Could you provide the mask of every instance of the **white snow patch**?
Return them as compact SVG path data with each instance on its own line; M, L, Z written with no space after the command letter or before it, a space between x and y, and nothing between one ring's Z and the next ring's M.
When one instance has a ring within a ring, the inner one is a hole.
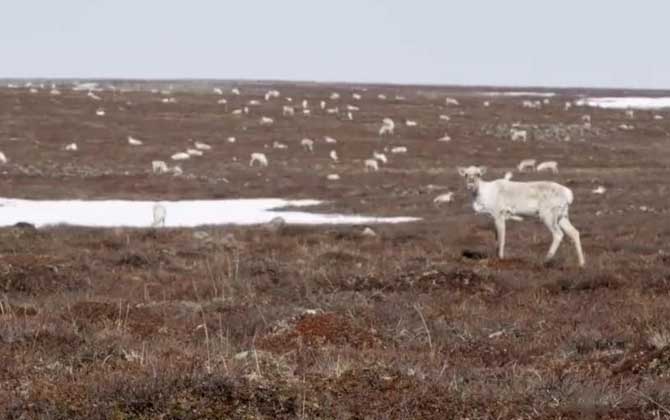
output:
M489 92L479 92L480 95L487 96L498 97L496 96L511 97L533 97L548 98L556 96L556 93L552 92L544 92L522 91L514 91L498 92L493 91Z
M608 109L657 109L670 108L670 97L589 97L575 101L576 106L587 106Z
M355 215L329 214L311 213L291 210L283 211L275 211L288 206L299 207L318 205L321 201L313 200L254 199L232 199L228 200L204 200L160 201L168 216L165 222L165 227L192 227L204 225L252 225L266 223L280 215L289 224L311 225L330 224L346 224L399 223L412 222L420 219L411 217L378 217ZM156 201L104 200L34 200L0 198L0 226L11 226L19 222L28 222L39 227L62 224L95 227L149 227L153 222L153 209Z

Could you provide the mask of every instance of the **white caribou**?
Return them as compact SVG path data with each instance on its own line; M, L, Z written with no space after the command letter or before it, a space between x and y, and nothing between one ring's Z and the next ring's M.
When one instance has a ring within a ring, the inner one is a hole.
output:
M471 166L458 168L459 175L465 177L467 189L471 192L474 200L473 205L475 212L490 215L495 223L499 258L504 259L505 233L506 219L514 219L519 220L521 216L536 216L540 218L551 232L553 239L544 261L550 261L554 256L565 234L569 236L574 245L580 267L586 265L581 245L579 232L570 222L568 212L574 198L572 191L568 188L557 183L544 181L530 182L516 182L503 179L498 179L488 182L483 180L482 176L486 173L486 167Z

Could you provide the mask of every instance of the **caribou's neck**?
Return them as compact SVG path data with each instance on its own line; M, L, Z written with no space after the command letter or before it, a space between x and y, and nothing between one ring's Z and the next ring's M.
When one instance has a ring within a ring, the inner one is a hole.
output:
M476 186L471 192L472 197L476 200L480 195L482 191L488 184L489 183L480 179L477 182Z

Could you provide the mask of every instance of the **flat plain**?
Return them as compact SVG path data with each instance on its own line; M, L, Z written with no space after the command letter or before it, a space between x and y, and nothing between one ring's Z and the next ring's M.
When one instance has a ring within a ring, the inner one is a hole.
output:
M0 149L9 160L0 166L0 197L43 199L129 199L156 200L254 198L319 199L318 212L422 218L415 223L370 225L376 236L361 235L365 226L204 226L200 228L97 229L64 225L37 229L25 225L0 228L0 417L9 419L290 418L354 419L535 418L667 418L670 414L670 183L670 113L662 110L612 110L574 106L564 109L581 94L599 96L640 95L636 92L559 90L538 108L522 107L522 100L543 101L544 97L485 96L476 88L239 82L109 82L101 82L97 100L69 84L42 88L0 88ZM570 217L580 231L588 266L578 270L570 242L566 239L552 265L541 262L551 237L540 221L509 222L506 261L495 258L492 222L473 213L471 199L455 168L472 164L488 166L487 180L514 171L513 180L553 180L572 188L575 198ZM559 174L516 171L517 163L526 158L558 161ZM176 163L169 156L192 148L196 140L212 146L202 154ZM182 167L182 175L151 173L154 159ZM388 156L377 172L364 169L374 150ZM385 117L395 120L395 134L379 137L379 129ZM251 152L265 153L270 165L249 167ZM512 126L528 132L527 142L510 140ZM451 203L433 203L435 196L453 191ZM304 137L314 140L313 152L300 146ZM282 106L295 106L295 116L283 116ZM266 101L263 95L273 88L282 94ZM128 135L144 142L140 147L128 144ZM393 147L406 147L407 153L392 154ZM262 116L274 119L271 125L261 124ZM69 143L77 143L77 151L64 150ZM308 100L309 116L303 112L303 100ZM328 156L335 149L338 162Z

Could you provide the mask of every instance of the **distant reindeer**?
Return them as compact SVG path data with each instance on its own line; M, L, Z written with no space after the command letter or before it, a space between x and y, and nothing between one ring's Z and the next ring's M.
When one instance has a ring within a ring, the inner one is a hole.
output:
M265 154L263 153L253 153L252 152L250 161L249 166L253 166L256 162L262 167L267 167L268 165L268 160Z
M158 226L164 227L165 225L166 214L166 210L164 206L156 202L153 207L153 220L152 227L160 227Z
M395 124L394 121L390 118L384 118L382 122L383 123L379 131L379 135L382 136L386 134L394 135Z

